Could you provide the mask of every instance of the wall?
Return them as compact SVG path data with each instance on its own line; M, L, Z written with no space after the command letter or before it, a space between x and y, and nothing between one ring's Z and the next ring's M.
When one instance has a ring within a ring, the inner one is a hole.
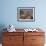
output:
M1 26L1 24L6 26L10 24L12 24L17 28L27 28L31 27L29 28L33 27L33 28L37 27L41 27L46 28L46 20L45 22L46 18L46 7L45 3L46 5L46 0L18 0L20 1L16 0L0 0L1 8L0 23ZM18 22L17 19L17 7L35 7L35 22Z

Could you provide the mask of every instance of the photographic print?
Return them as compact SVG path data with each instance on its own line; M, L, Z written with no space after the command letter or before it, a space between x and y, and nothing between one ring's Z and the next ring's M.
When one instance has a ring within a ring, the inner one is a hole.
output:
M18 21L27 22L31 22L35 21L35 7L18 7L17 10L17 19Z

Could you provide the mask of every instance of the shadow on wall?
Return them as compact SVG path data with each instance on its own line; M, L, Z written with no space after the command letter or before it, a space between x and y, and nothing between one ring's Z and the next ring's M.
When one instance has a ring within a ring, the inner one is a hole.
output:
M0 43L2 43L2 38L3 34L2 33L6 31L2 30L6 27L5 26L4 24L0 24Z

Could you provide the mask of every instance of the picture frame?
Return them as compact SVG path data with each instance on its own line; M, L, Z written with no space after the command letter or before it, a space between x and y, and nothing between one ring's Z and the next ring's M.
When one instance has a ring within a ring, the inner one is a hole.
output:
M17 21L26 22L34 22L35 20L35 7L18 7L17 10Z

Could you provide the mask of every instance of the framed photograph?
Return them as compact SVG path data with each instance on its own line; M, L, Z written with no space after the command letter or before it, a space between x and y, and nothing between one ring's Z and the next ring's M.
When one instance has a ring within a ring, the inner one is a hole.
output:
M17 10L17 19L18 21L27 22L34 22L35 20L35 7L18 7Z

